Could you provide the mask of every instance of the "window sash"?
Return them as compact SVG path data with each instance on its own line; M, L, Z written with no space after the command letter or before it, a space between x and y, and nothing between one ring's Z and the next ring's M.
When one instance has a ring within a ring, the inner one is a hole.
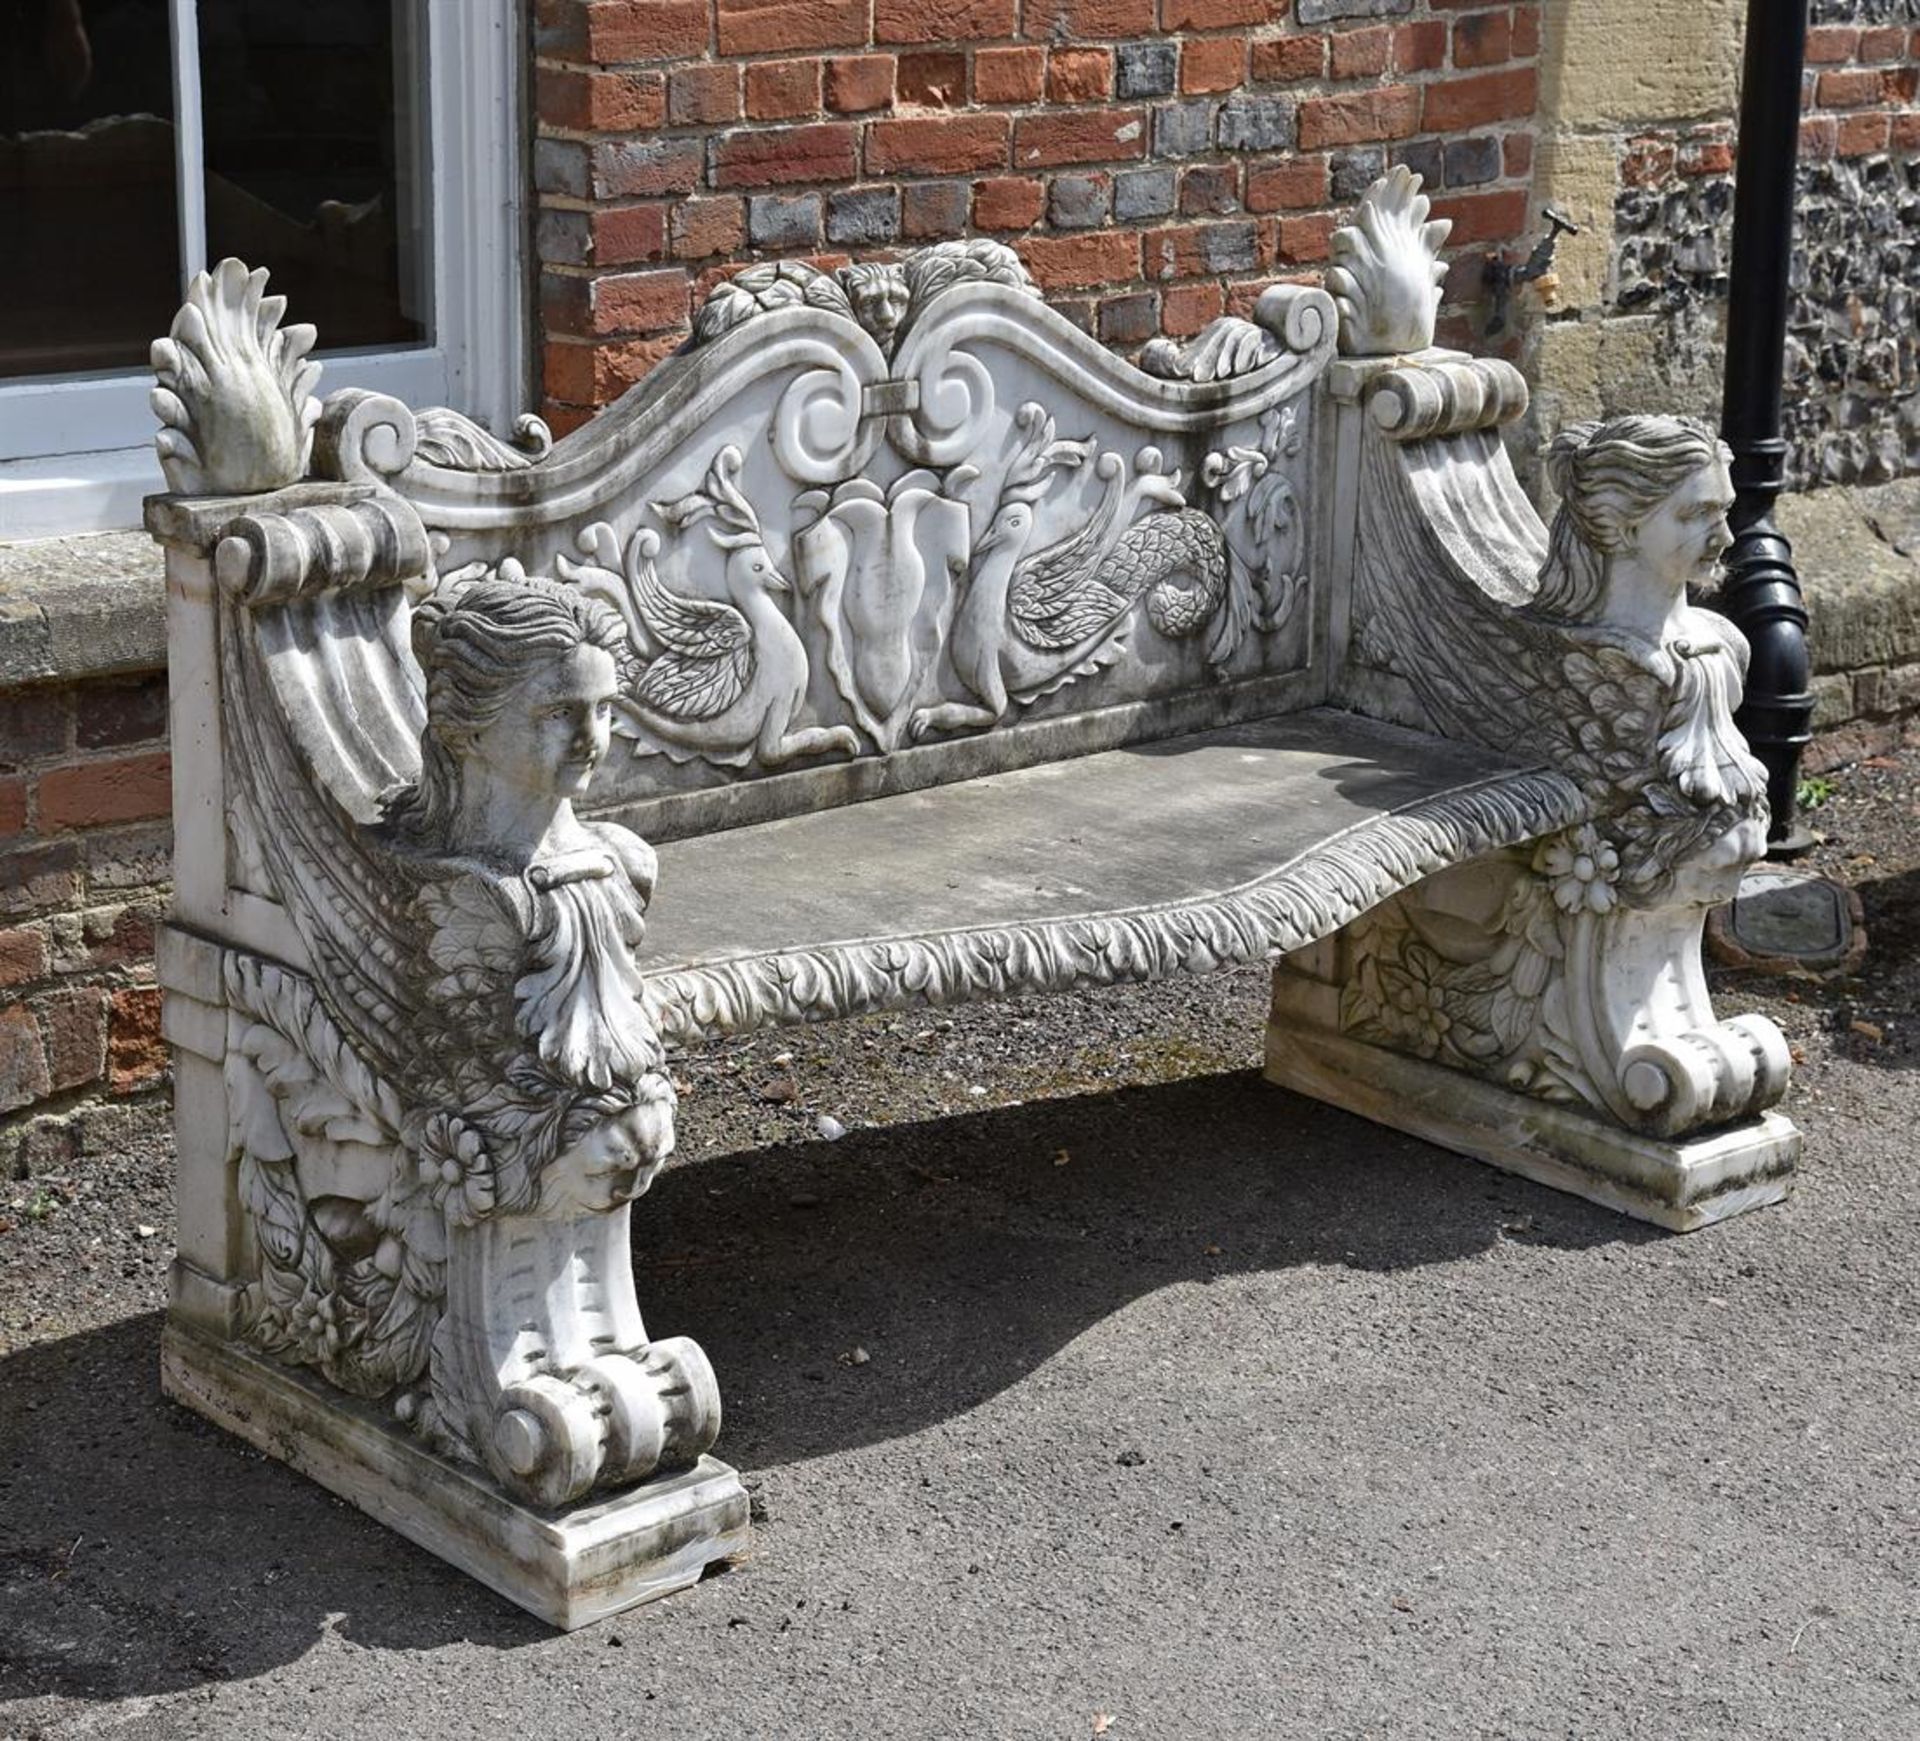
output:
M322 352L325 389L364 386L417 403L451 404L503 431L525 403L525 345L521 325L520 0L424 0L425 176L428 188L430 344L388 351ZM0 541L138 525L142 496L165 488L151 444L156 425L148 401L153 378L143 371L0 384ZM172 0L180 246L188 276L205 265L206 215L196 0Z

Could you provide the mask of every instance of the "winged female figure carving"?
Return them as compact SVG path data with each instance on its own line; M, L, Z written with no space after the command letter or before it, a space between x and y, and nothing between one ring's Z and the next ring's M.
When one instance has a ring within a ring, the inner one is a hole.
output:
M1365 1037L1482 1072L1545 1097L1584 1101L1630 1127L1663 1135L1758 1112L1778 1098L1789 1074L1784 1040L1762 1017L1715 1020L1698 957L1705 907L1728 897L1765 842L1765 774L1733 725L1747 659L1745 641L1728 621L1691 603L1688 589L1708 587L1730 538L1725 516L1733 500L1726 449L1706 426L1683 418L1635 416L1568 427L1554 442L1546 464L1560 503L1549 535L1518 491L1494 427L1436 428L1458 406L1525 399L1494 364L1390 371L1376 384L1362 469L1367 498L1355 598L1355 622L1435 726L1570 775L1588 797L1594 819L1506 864L1506 895L1470 922L1437 894L1397 898L1355 927L1356 969L1343 1006L1347 1026Z
M1623 883L1637 898L1658 899L1678 869L1736 828L1749 846L1765 824L1764 775L1731 722L1746 664L1745 641L1725 618L1690 604L1688 590L1710 584L1728 540L1724 513L1732 498L1723 449L1706 427L1681 418L1630 417L1569 427L1554 443L1546 463L1561 500L1546 547L1518 535L1506 541L1493 515L1480 528L1480 577L1463 571L1452 549L1443 562L1408 567L1389 554L1401 537L1422 539L1414 505L1445 485L1438 467L1405 462L1392 442L1371 444L1367 472L1388 512L1366 564L1360 606L1396 654L1394 666L1447 725L1503 750L1541 753L1578 779L1621 837Z
M560 558L559 573L584 591L618 607L639 652L639 673L617 701L621 733L633 739L637 752L684 762L697 756L718 764L777 766L801 757L838 750L857 755L860 740L849 726L809 727L796 723L806 700L810 667L805 645L777 600L793 591L765 543L757 515L740 488L741 454L732 446L720 449L700 490L654 508L678 531L704 523L713 541L725 554L725 600L698 599L671 592L658 575L659 536L645 527L633 534L622 559L617 533L604 521L588 527L579 539L587 564Z
M624 828L578 818L573 807L607 752L614 704L635 666L619 616L583 593L505 566L444 583L412 611L411 644L425 688L417 773L379 795L371 822L315 775L308 746L328 728L319 697L355 691L360 650L391 663L393 593L331 597L309 607L248 600L253 632L225 636L243 785L272 881L311 959L312 979L230 957L228 1001L251 1025L237 1049L235 1142L265 1255L251 1315L255 1343L392 1404L436 1443L549 1506L695 1460L718 1432L718 1396L704 1354L686 1339L649 1342L632 1294L627 1213L673 1147L674 1096L634 964L656 869L652 849ZM307 637L296 612L327 607L364 616L363 633Z

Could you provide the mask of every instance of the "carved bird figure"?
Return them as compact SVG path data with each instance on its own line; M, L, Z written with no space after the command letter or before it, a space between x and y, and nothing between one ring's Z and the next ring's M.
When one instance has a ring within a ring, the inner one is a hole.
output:
M1148 619L1160 633L1176 639L1192 634L1214 615L1227 591L1227 557L1221 534L1209 516L1187 507L1175 480L1149 470L1131 489L1118 454L1101 455L1096 468L1106 487L1093 514L1069 535L1029 556L1037 503L1054 471L1080 467L1092 457L1093 443L1055 441L1053 422L1038 405L1027 405L1017 415L1027 436L988 527L976 544L946 647L954 673L977 700L937 704L917 711L908 728L916 739L941 730L989 728L1016 702L1025 704L1111 664L1125 652L1124 633L1135 605L1145 598ZM1161 508L1130 525L1124 523L1130 506L1142 498Z
M562 576L619 608L643 660L642 676L619 702L620 728L642 754L663 753L676 762L699 757L718 764L777 766L804 756L840 750L857 755L860 742L851 728L796 725L807 694L810 666L805 646L777 600L793 590L765 544L756 514L739 487L740 451L724 446L716 457L700 490L655 508L677 530L703 524L725 555L725 600L692 598L670 591L657 572L660 537L647 528L634 533L622 561L616 532L604 522L587 528L579 541L592 563L558 562Z

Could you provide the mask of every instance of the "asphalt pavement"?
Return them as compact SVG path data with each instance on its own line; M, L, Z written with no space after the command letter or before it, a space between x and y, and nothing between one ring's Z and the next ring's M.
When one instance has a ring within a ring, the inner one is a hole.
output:
M155 1378L170 1162L150 1118L50 1182L19 1180L0 1254L0 1736L817 1738L1541 1737L1897 1741L1920 1736L1920 1214L1920 999L1920 809L1910 773L1879 780L1877 849L1854 867L1876 947L1862 976L1831 986L1722 975L1719 1002L1781 1019L1801 1061L1787 1109L1807 1133L1807 1158L1792 1200L1693 1236L1671 1236L1268 1088L1257 1075L1262 973L776 1035L684 1059L683 1152L635 1213L641 1295L652 1331L700 1338L718 1370L729 1416L718 1451L749 1477L757 1518L752 1557L674 1598L563 1636L158 1396Z

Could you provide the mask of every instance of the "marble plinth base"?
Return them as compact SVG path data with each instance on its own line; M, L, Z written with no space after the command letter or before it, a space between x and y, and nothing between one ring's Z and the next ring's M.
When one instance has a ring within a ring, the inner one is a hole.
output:
M697 1582L708 1565L743 1553L749 1545L749 1500L735 1470L708 1456L693 1468L559 1513L545 1513L512 1499L482 1475L433 1455L370 1405L361 1404L315 1380L173 1322L162 1335L162 1382L165 1393L299 1471L557 1628L574 1629Z
M1791 1122L1774 1112L1678 1141L1638 1135L1577 1110L1509 1092L1477 1078L1338 1036L1292 1030L1277 1023L1269 1025L1265 1074L1267 1080L1500 1168L1672 1231L1691 1231L1786 1197L1803 1139Z

